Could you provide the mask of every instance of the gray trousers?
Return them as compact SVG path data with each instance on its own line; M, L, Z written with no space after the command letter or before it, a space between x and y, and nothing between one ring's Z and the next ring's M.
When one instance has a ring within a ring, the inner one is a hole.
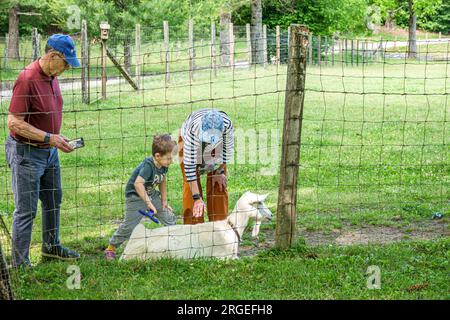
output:
M41 149L30 145L19 142L9 136L5 144L6 158L12 174L12 189L14 196L15 210L13 214L12 239L12 253L13 263L15 266L30 265L29 255L29 251L32 233L33 222L36 216L38 205L38 200L41 200L42 208L42 235L43 245L50 246L59 244L60 205L62 200L62 195L60 171L60 164L56 148Z
M117 248L124 242L129 239L134 229L140 222L144 216L139 213L138 210L146 211L147 207L144 201L139 197L134 195L126 197L125 210L125 218L119 227L115 232L109 242L109 244ZM164 225L175 225L177 220L175 215L165 208L162 207L161 195L159 191L154 190L149 193L150 199L157 211L156 218Z

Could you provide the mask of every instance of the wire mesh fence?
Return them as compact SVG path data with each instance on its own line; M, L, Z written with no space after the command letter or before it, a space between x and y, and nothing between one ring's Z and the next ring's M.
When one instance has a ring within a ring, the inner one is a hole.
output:
M100 260L110 237L123 221L127 200L125 192L130 175L143 159L151 155L151 146L154 135L167 132L178 142L180 128L192 112L206 108L224 111L232 121L234 129L233 161L227 164L228 202L235 219L240 211L243 215L235 230L237 219L225 226L216 221L208 228L183 224L183 178L176 150L167 175L167 198L178 220L177 226L159 228L149 221L140 226L131 240L140 247L137 257L171 256L196 257L206 255L236 255L236 237L242 238L240 256L254 254L250 235L238 228L248 224L248 215L253 214L253 237L259 232L261 220L267 220L270 212L277 218L277 206L285 113L289 30L266 29L261 61L252 60L252 48L247 26L237 26L189 32L188 26L170 26L169 40L162 27L141 27L139 45L132 30L110 31L106 45L120 65L139 86L136 91L116 65L106 58L107 85L102 89L102 44L100 39L89 39L87 73L83 79L89 84L82 90L83 75L79 69L70 69L58 78L64 100L62 132L67 138L84 138L85 147L59 156L63 198L60 210L60 233L63 244ZM408 237L412 238L448 235L445 223L428 223L429 217L436 213L447 213L449 209L449 141L448 102L450 41L443 39L419 42L418 59L408 59L407 44L401 42L328 38L310 35L305 53L306 67L303 113L301 117L301 140L300 163L290 164L299 166L297 201L297 233L313 245L328 243L342 244L388 242ZM32 60L28 42L21 39L22 52L20 59L3 59L0 72L2 135L5 142L9 135L7 120L13 84L19 74ZM1 167L0 189L1 193L0 209L7 228L11 229L15 207L12 189L10 165L4 161ZM39 264L43 233L37 227L32 234L30 256L32 264ZM262 224L260 236L269 248L275 243L275 219ZM3 251L7 261L11 259L10 246L5 249L6 237L2 236ZM42 210L36 208L35 225L43 223ZM89 103L83 103L83 90L89 91ZM415 232L403 233L395 230L411 227ZM208 179L203 174L200 185L207 187ZM248 201L244 196L249 191L256 195ZM80 54L81 38L74 37ZM34 146L26 145L28 153ZM45 42L41 41L41 56Z

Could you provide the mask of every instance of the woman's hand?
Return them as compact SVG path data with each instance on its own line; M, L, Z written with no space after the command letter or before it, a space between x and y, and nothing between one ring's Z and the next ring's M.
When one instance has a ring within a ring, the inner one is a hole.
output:
M204 213L206 208L205 209L205 204L202 199L197 199L199 200L195 200L193 210L193 215L195 218L199 218L203 216Z

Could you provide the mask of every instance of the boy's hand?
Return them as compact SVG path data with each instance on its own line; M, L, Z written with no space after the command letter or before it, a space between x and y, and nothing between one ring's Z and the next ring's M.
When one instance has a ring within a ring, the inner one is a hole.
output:
M167 201L162 201L162 204L163 208L167 208L169 211L173 212L173 210L170 205L169 205Z
M147 205L147 209L149 209L153 211L155 215L156 213L157 215L157 211L156 209L150 200L149 202L148 200Z

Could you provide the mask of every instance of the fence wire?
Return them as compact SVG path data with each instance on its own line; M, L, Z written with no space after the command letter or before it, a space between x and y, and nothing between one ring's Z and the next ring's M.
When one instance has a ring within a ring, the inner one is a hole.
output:
M182 123L195 110L210 108L225 111L232 120L235 130L234 159L227 171L230 212L246 191L269 196L264 203L274 216L271 222L264 222L260 233L266 248L274 245L276 209L286 86L286 65L288 61L288 30L267 30L263 47L252 58L245 26L234 26L232 41L229 33L221 40L221 28L215 32L216 46L211 46L211 34L196 32L191 44L185 28L170 27L169 47L163 40L163 28L149 27L142 29L140 54L136 53L133 29L116 35L112 31L106 44L135 81L139 56L141 84L139 90L134 90L108 58L106 71L108 78L106 92L102 93L101 44L97 39L90 39L89 58L89 103L82 103L81 70L71 69L59 77L64 101L62 133L69 138L83 137L86 146L69 154L60 154L63 196L60 227L62 243L83 254L87 253L100 260L111 235L123 220L126 200L124 192L129 176L140 162L151 154L151 141L156 133L170 133L175 140ZM419 42L417 59L408 59L407 43L401 42L328 38L309 36L298 189L298 233L311 245L391 242L401 237L395 227L409 228L417 219L425 229L410 231L410 237L446 235L445 224L424 223L432 214L449 212L449 171L448 71L450 42L444 39ZM168 170L168 200L178 218L178 226L161 228L146 221L145 244L165 237L167 244L164 250L145 252L145 256L177 256L180 251L186 258L214 254L214 250L233 243L219 243L211 230L192 226L182 229L182 177L179 164L174 154L175 163ZM29 43L22 39L20 59L3 59L0 72L2 133L5 142L9 134L7 120L12 87L17 75L32 61ZM10 167L3 160L0 183L0 209L7 228L11 228L14 209ZM39 265L42 233L38 227L32 233L31 262ZM256 248L249 233L243 233L240 255L252 255ZM9 265L12 251L2 235L3 252ZM378 237L370 237L363 228L373 228ZM40 211L34 220L38 226L43 222ZM232 231L231 227L215 232ZM75 39L80 53L80 40ZM41 41L41 55L45 43ZM202 186L207 186L203 175Z

